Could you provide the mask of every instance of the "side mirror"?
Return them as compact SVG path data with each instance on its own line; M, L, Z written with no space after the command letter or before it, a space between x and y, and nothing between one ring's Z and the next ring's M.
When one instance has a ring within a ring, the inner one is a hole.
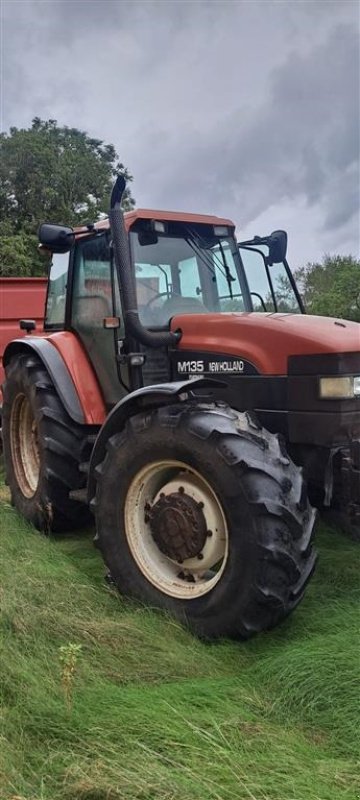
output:
M287 234L284 230L279 230L271 233L268 239L269 254L267 261L270 266L276 263L280 263L284 261L286 257L287 247Z
M49 250L53 253L65 253L71 250L75 241L75 235L72 228L54 224L44 223L39 228L38 238L41 245Z

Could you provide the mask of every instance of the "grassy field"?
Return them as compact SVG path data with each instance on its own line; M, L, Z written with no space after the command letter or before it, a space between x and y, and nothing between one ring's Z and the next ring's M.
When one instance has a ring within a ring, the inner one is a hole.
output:
M281 628L246 643L202 644L169 618L120 599L103 581L103 567L99 554L93 549L91 531L70 539L48 540L30 529L11 508L3 488L1 503L1 631L0 686L1 691L0 800L265 800L354 800L360 796L357 773L359 704L358 678L359 658L359 547L333 532L318 531L320 558L317 574L300 608ZM76 660L72 672L60 657Z

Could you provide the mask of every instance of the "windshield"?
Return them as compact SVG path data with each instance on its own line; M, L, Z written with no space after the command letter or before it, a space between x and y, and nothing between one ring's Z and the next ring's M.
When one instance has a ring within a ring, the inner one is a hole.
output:
M151 243L134 231L130 232L130 240L135 273L139 315L142 323L148 327L165 325L176 314L240 311L244 311L244 293L246 293L238 268L239 259L235 241L232 236L221 238L209 233L210 226L204 226L204 231L199 230L201 226L193 227L182 225L181 235L158 235L156 242Z
M240 246L240 255L250 291L254 311L267 312L302 313L283 261L267 267L264 256L268 254L268 248L263 246L264 253L259 250Z

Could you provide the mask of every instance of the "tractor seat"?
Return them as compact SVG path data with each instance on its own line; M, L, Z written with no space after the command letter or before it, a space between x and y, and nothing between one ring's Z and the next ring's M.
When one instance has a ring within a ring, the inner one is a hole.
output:
M177 314L204 314L208 313L208 310L201 301L193 297L186 297L174 294L164 302L161 308L157 309L157 318L160 324L167 324L171 318Z
M103 321L105 317L113 315L112 313L108 299L102 295L87 295L76 298L74 306L75 318L79 327L82 328L94 328L103 327Z

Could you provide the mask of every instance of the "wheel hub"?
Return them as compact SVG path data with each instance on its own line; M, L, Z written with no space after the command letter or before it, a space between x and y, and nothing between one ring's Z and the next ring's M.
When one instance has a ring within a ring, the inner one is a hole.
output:
M10 442L12 459L17 482L22 493L25 497L30 498L34 496L38 487L40 472L40 456L37 423L34 416L34 411L28 398L24 393L20 392L15 398L11 409L10 426Z
M229 546L227 523L219 500L206 479L188 464L174 459L167 459L147 463L135 475L127 491L124 508L125 532L130 551L139 569L149 582L165 595L183 600L192 600L210 592L221 579L228 560Z
M147 505L145 519L149 524L153 538L161 552L171 559L181 563L187 559L197 556L201 559L201 552L205 544L208 534L206 520L202 510L203 502L197 502L191 497L185 493L184 488L180 486L178 491L165 495L163 492L153 506Z

